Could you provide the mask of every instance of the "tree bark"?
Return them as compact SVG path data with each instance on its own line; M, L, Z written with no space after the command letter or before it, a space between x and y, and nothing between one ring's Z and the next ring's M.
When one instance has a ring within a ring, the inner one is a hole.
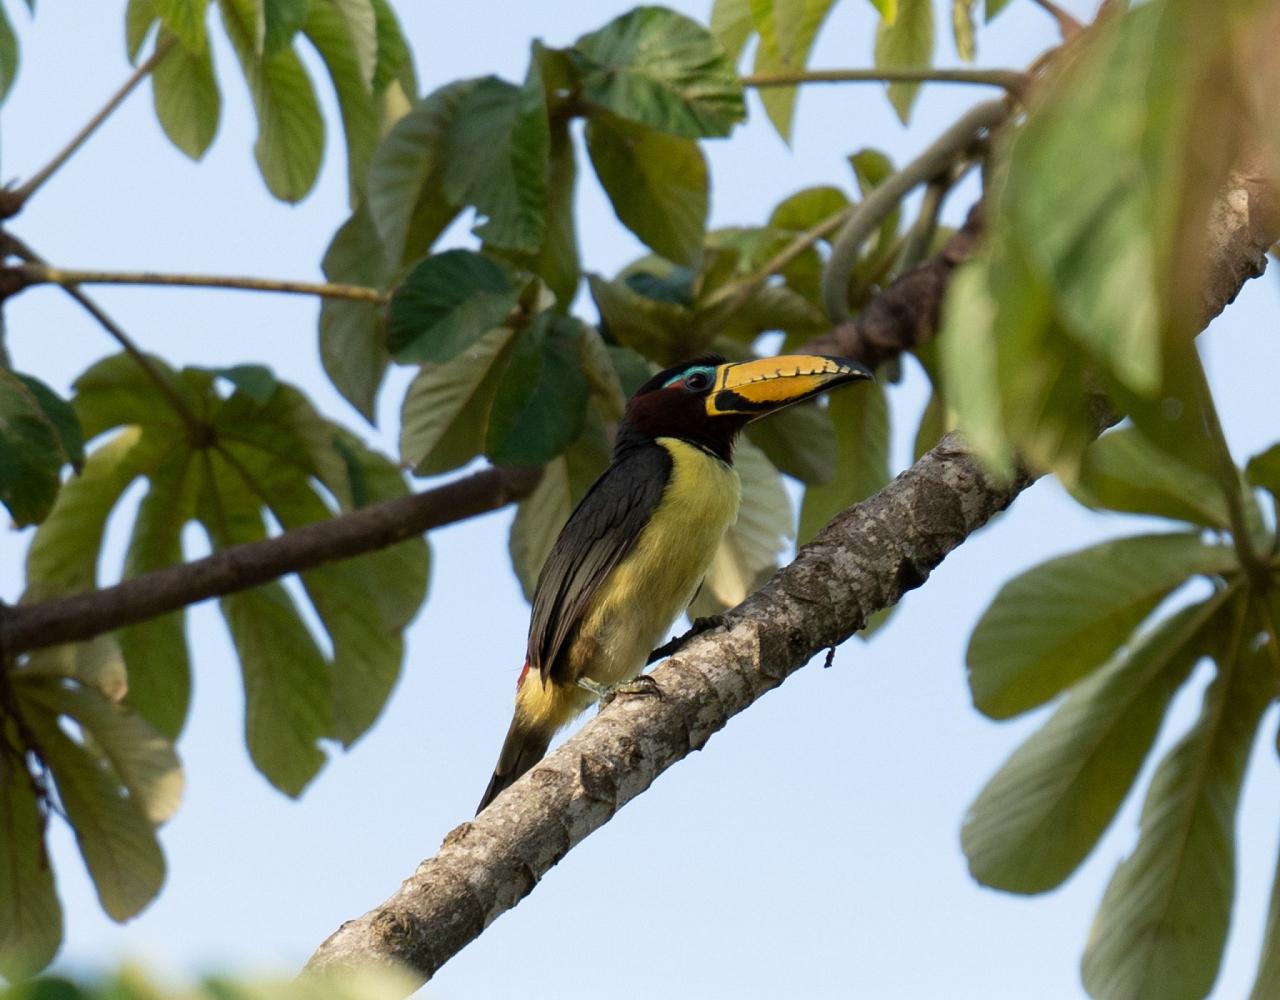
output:
M817 651L839 644L864 625L869 616L924 582L946 555L1013 500L1032 480L1025 475L1006 483L988 477L953 433L876 495L841 514L760 590L726 615L723 627L696 637L651 673L657 693L619 697L475 818L450 831L437 855L426 861L380 906L338 928L310 958L304 974L371 966L396 966L424 981L501 914L516 905L566 853L650 785L663 770L704 744L732 717L809 661ZM1243 282L1266 269L1266 252L1280 235L1276 195L1257 177L1237 176L1212 221L1211 255L1205 273L1205 323L1233 299ZM917 303L910 316L928 318L911 335L932 335L945 280L926 283L937 300Z

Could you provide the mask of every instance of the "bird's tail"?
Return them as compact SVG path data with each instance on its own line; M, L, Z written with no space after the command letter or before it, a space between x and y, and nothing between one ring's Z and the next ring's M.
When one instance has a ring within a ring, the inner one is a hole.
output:
M477 809L477 814L486 808L498 794L518 779L546 754L551 738L551 733L528 728L518 717L512 723L501 750L495 771Z

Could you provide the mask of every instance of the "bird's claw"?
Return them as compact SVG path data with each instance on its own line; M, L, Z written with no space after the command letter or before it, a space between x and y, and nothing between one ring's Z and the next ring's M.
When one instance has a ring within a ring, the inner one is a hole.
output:
M600 684L587 678L577 680L578 686L594 695L602 707L607 705L620 695L631 696L649 696L662 697L661 689L655 679L646 673L633 679L608 686Z

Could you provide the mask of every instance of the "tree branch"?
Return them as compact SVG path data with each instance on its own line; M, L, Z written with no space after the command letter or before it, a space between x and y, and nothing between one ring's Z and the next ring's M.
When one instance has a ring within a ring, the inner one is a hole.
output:
M347 921L317 949L304 970L309 976L356 967L399 965L425 980L501 914L516 905L567 852L648 787L663 770L701 746L733 716L780 683L822 649L836 645L863 626L870 615L921 584L948 553L1013 500L1029 482L1024 476L1005 484L988 477L952 433L877 495L840 514L761 589L725 616L725 627L695 637L683 650L651 673L661 697L625 696L608 705L573 738L533 768L480 815L449 833L437 855L425 862L382 904L358 919ZM1226 197L1236 210L1214 221L1214 256L1207 271L1206 303L1225 302L1265 266L1265 251L1280 234L1280 219L1273 194L1236 183ZM937 315L937 299L920 307L918 316ZM943 287L930 284L923 291L940 297Z
M92 284L167 286L232 289L317 296L325 298L382 303L389 301L390 293L371 287L348 284L266 279L252 277L163 273L146 271L124 272L59 268L43 264L31 263L8 268L8 273L19 288L42 284L55 284L65 287Z
M1027 75L1019 71L1005 69L931 68L882 68L875 69L813 70L760 74L748 74L741 77L743 86L761 89L792 86L813 83L875 82L942 82L1000 87L1014 94L1021 94L1029 81Z
M287 574L388 546L433 529L502 507L531 493L542 474L537 468L493 467L425 492L381 502L264 540L235 546L206 558L148 573L106 588L32 604L0 609L0 656L90 638L203 600L256 586Z

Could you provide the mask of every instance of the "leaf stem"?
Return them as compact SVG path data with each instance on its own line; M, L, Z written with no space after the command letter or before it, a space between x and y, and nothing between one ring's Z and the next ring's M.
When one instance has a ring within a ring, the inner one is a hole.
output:
M0 195L0 218L9 218L19 213L28 199L66 163L133 91L171 51L176 41L172 36L162 36L157 42L153 53L138 67L102 107L48 163L20 185Z
M171 383L124 330L73 282L59 285L64 291L87 311L139 366L156 386L190 431L200 433L203 425ZM32 265L48 267L46 262L31 248L9 232L3 235L10 252Z
M30 263L10 269L25 285L56 284L64 287L91 284L168 286L232 289L316 296L324 298L383 303L389 300L389 293L371 287L349 284L268 279L238 276L179 274L144 271L107 271L59 268L40 263Z
M834 324L849 319L848 284L862 244L901 200L915 187L943 174L969 147L977 135L1002 123L1011 114L1007 101L997 100L977 105L958 120L918 157L878 185L850 213L832 244L832 252L822 275L822 297L824 308Z
M815 83L879 82L940 82L1000 87L1014 94L1021 94L1029 81L1025 73L1008 69L925 68L877 68L872 69L810 70L775 73L749 74L740 77L744 86L760 89Z

